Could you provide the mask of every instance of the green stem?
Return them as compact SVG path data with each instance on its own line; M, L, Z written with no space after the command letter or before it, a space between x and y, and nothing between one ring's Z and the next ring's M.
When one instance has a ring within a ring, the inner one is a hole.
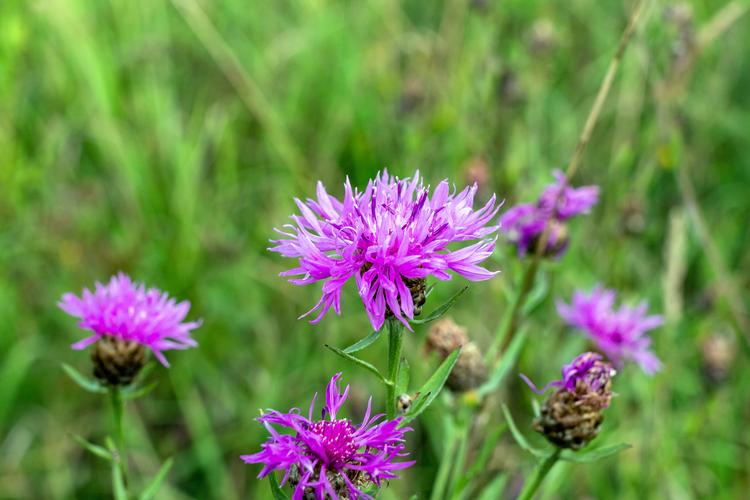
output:
M123 483L127 486L128 469L124 433L123 419L124 413L124 404L120 388L116 386L111 386L109 390L112 407L112 409L115 437L115 441L118 455L117 460L122 476Z
M562 449L557 447L556 447L554 451L546 457L537 466L531 476L525 484L518 499L519 500L528 500L532 498L546 476L559 458Z
M461 415L457 427L457 449L456 456L452 464L453 471L448 485L447 492L452 492L450 498L458 498L459 483L462 477L466 460L471 422L467 415Z
M444 498L443 493L446 487L453 464L452 459L458 444L458 438L455 433L455 429L451 429L452 431L444 448L439 467L433 486L430 500L438 500Z
M388 360L386 390L387 395L386 404L386 415L389 420L396 418L397 411L396 402L397 395L395 394L399 373L401 355L403 338L403 325L398 321L394 319L387 320L389 338Z

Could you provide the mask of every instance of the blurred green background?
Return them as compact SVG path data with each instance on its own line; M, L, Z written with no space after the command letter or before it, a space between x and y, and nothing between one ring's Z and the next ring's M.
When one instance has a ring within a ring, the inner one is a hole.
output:
M634 3L630 2L511 0L367 1L5 0L0 4L0 498L101 498L109 496L109 467L74 443L71 433L99 442L110 432L107 399L83 392L60 371L63 361L88 372L88 354L68 348L84 334L55 305L64 291L78 291L121 270L193 303L190 318L203 318L198 349L168 353L172 369L156 368L157 391L126 408L132 475L140 485L170 455L177 461L159 498L268 498L267 482L254 480L260 467L241 464L238 455L257 451L266 433L253 419L261 408L305 407L335 371L342 370L353 391L351 414L357 420L369 392L382 402L381 389L367 372L348 365L323 348L323 343L346 346L370 331L353 285L348 288L340 319L331 313L317 327L295 318L317 302L318 286L295 287L276 275L292 264L266 251L273 233L295 209L292 198L312 196L318 178L337 196L346 175L360 187L382 167L404 177L419 169L427 181L480 182L482 200L494 192L508 203L532 200L569 157ZM750 38L748 2L649 2L574 182L601 185L603 195L592 215L573 221L570 253L543 269L553 292L529 320L530 337L517 369L540 381L548 380L586 344L564 328L554 311L554 300L598 283L617 288L628 302L649 299L653 311L667 314L667 324L653 333L655 350L666 366L652 379L630 366L615 380L618 396L608 411L599 444L631 443L634 448L593 465L559 465L541 491L546 498L637 498L744 497L750 489L750 400L747 389L747 315L750 260L747 217L750 212ZM488 266L504 271L497 279L473 285L451 313L481 346L488 346L522 270L513 250L502 244ZM426 497L441 453L445 401L439 400L418 422L408 444L419 463L387 488L383 498ZM534 463L508 437L492 458L486 475L510 472L506 496L512 496ZM506 400L530 440L531 394L514 376L496 399L488 429L504 423L496 405ZM423 326L405 340L415 386L437 363L423 354ZM430 301L437 305L463 285L459 279L440 285ZM380 364L386 348L383 341L362 354Z

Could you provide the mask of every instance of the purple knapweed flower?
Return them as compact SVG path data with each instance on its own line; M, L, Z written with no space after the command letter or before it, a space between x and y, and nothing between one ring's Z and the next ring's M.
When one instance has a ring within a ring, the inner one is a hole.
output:
M634 307L622 305L618 310L613 309L616 295L614 291L597 286L589 294L579 291L575 291L571 305L558 301L557 306L558 314L570 325L583 331L616 366L621 367L625 360L636 362L648 374L653 374L661 368L661 362L650 350L651 339L646 332L661 325L664 319L659 315L647 316L647 305L645 301Z
M80 298L72 293L66 293L58 304L61 309L72 316L80 318L79 326L95 334L73 344L72 349L82 349L95 343L103 337L110 336L126 342L135 342L150 349L158 360L165 366L170 366L161 351L173 349L184 349L197 346L197 342L190 337L190 331L200 326L201 321L183 322L190 308L189 301L177 303L175 299L155 288L146 289L142 283L135 283L122 272L111 278L108 284L96 283L94 292L84 289Z
M552 173L556 179L554 183L546 187L536 204L525 203L516 205L504 213L500 219L501 230L516 244L520 254L524 255L541 236L548 224L550 226L546 247L546 254L561 255L567 247L567 231L562 222L576 215L588 213L591 207L598 202L599 190L598 186L587 186L576 188L569 186L565 176L560 170L556 170Z
M578 355L570 364L562 366L562 379L550 382L541 389L537 388L529 378L522 374L520 376L535 393L541 394L553 387L571 392L579 391L582 384L586 390L581 392L598 394L609 389L611 379L616 373L610 364L604 361L600 354L589 352ZM604 408L609 405L609 399L603 404Z
M349 391L349 386L341 393L337 383L342 373L336 373L328 384L326 392L326 401L320 420L314 420L313 415L317 394L313 398L307 417L301 415L299 409L293 408L287 414L272 410L257 419L264 424L271 436L258 453L239 457L246 463L262 463L263 467L257 478L263 478L277 470L285 471L281 486L289 481L294 489L293 500L300 500L314 493L316 500L329 498L372 499L361 488L373 485L380 487L382 480L399 477L394 472L414 465L413 461L405 462L396 460L407 455L404 451L404 432L412 430L407 427L399 427L401 417L391 420L382 420L383 414L371 416L371 397L368 403L362 423L358 426L348 419L337 417ZM282 434L274 426L286 427L292 434Z
M270 249L286 257L298 258L299 266L280 274L293 277L290 282L301 285L323 281L321 300L305 315L318 312L312 323L318 322L332 306L339 315L342 287L353 277L372 325L377 330L381 328L387 315L393 315L411 330L407 319L412 319L421 302L415 303L415 286L424 290L424 278L431 275L443 281L451 278L450 270L472 281L489 279L496 274L477 265L489 257L494 249L496 225L488 225L497 212L494 195L480 210L472 209L477 186L466 187L461 193L450 192L448 181L442 181L430 196L428 187L423 186L418 171L413 178L399 179L383 171L363 191L353 190L347 178L342 201L329 195L320 181L317 185L317 200L295 200L301 214L292 216L294 224L285 225L287 232L276 230L286 238L272 242L277 245ZM480 240L462 248L448 250L449 244L470 242Z

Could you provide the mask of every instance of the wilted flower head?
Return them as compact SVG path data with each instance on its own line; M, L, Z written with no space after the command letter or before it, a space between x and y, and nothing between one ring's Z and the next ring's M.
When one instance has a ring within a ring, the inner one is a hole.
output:
M361 424L357 426L346 418L337 418L340 409L348 395L349 386L341 393L337 383L342 373L337 373L328 384L326 392L326 403L318 421L313 416L317 393L313 398L307 417L301 415L299 409L294 408L286 414L273 410L257 419L265 425L271 436L258 453L240 456L245 463L262 463L263 468L257 477L262 478L276 470L285 470L281 485L289 481L294 488L293 500L298 500L310 498L321 499L342 497L351 499L372 498L361 490L373 484L380 487L382 480L399 477L394 472L412 466L414 462L396 461L404 455L404 433L412 429L399 426L401 419L384 420L382 413L371 417L371 397ZM282 434L274 426L285 427L292 434Z
M575 291L571 305L558 301L557 306L558 314L570 325L583 331L616 366L621 367L625 360L632 361L640 365L646 374L653 374L661 368L660 360L650 351L651 338L645 333L661 325L663 321L662 316L647 316L647 302L642 302L636 308L623 305L617 310L613 309L616 295L614 291L597 286L589 294L579 291Z
M534 428L545 436L549 441L562 448L580 449L596 437L603 419L602 410L609 406L612 397L611 386L611 379L615 373L610 364L603 361L602 355L588 352L580 355L562 369L562 379L551 382L541 390L537 389L529 379L522 375L522 377L536 393L541 393L551 387L559 388L542 405L539 416L534 422Z
M165 366L170 366L161 351L173 349L184 349L197 346L197 342L190 337L190 331L200 326L201 321L183 322L190 308L190 303L186 301L178 303L166 293L154 288L147 289L142 283L134 283L126 274L118 273L105 285L97 282L94 292L84 288L81 298L72 293L66 293L58 304L61 309L72 316L80 318L79 327L90 331L94 334L72 345L73 349L82 349L106 337L109 346L111 340L120 341L128 344L135 343L150 349L158 360ZM116 355L127 355L127 352L120 352Z
M284 236L270 249L286 257L298 258L299 266L281 274L294 277L289 282L302 285L323 281L321 300L307 314L318 312L312 323L319 321L331 307L339 314L342 287L353 277L373 327L380 330L388 313L392 314L410 329L407 319L413 319L416 310L424 299L424 279L429 275L441 280L450 280L449 270L473 281L489 279L496 274L477 265L490 256L494 248L495 239L491 238L499 226L488 225L497 212L494 195L480 210L472 209L477 186L468 187L459 193L451 192L447 181L442 181L430 196L429 187L423 187L418 171L413 178L399 179L383 171L363 191L353 190L347 178L343 201L329 195L321 182L317 182L317 200L295 200L301 214L292 216L294 222L277 231ZM448 251L449 244L469 242L479 240L460 249Z
M590 208L598 202L599 188L595 186L589 186L574 188L568 185L565 175L560 170L556 170L552 173L557 181L546 187L536 204L525 203L516 205L504 213L500 219L501 230L508 235L517 246L520 254L524 254L537 243L548 223L550 227L545 254L560 255L567 247L567 231L563 222L576 215L590 212Z

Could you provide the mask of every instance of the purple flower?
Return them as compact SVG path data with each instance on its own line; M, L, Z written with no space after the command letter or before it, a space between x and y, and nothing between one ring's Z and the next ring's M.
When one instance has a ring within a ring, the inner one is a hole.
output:
M598 202L599 188L595 186L587 186L579 188L574 188L568 185L565 175L560 170L556 170L552 173L557 181L546 187L536 204L519 204L511 208L502 215L500 219L501 230L516 244L521 255L525 254L541 236L546 226L550 224L550 232L547 243L547 251L552 254L559 255L563 253L567 247L567 234L564 226L560 223L576 215L589 212L591 207Z
M82 320L77 324L82 328L91 331L95 334L71 345L73 349L82 349L96 342L103 336L112 336L127 341L134 341L149 348L160 362L165 366L170 366L161 351L173 349L184 349L197 346L197 342L191 338L190 331L200 326L201 321L183 322L190 308L190 303L186 301L178 303L166 293L154 288L146 289L142 283L134 283L126 274L120 273L112 278L106 286L96 282L94 293L85 288L80 298L72 293L66 293L58 304L63 311Z
M659 359L649 350L651 341L646 332L661 325L663 321L662 316L646 316L648 303L642 302L636 307L621 306L619 310L614 310L615 292L597 286L588 295L580 291L575 291L571 305L558 301L557 306L558 314L570 325L583 331L616 366L621 367L624 360L634 361L649 375L658 371L661 366Z
M342 287L353 277L372 325L377 330L381 328L387 314L392 314L410 329L407 319L413 319L416 308L410 284L431 275L441 280L448 280L452 271L470 280L487 280L496 274L477 265L490 257L496 240L491 238L499 226L488 225L497 212L494 195L480 210L472 209L477 186L468 187L459 193L451 193L447 181L442 181L429 197L429 187L423 187L418 171L412 179L398 179L383 171L363 191L353 190L347 178L342 201L329 195L321 182L317 183L317 200L295 200L301 214L292 216L293 224L287 224L284 231L276 230L286 238L275 241L272 250L286 257L298 259L299 266L280 274L293 277L290 282L301 285L323 281L321 300L303 316L318 312L312 323L318 322L332 306L339 315ZM449 244L470 242L480 240L462 248L448 250Z
M349 386L341 393L337 383L342 373L336 373L328 384L326 392L326 401L320 420L314 420L313 415L317 394L313 398L307 417L301 415L299 409L293 408L287 414L272 410L257 419L265 425L271 436L258 453L239 457L246 463L262 463L263 467L258 476L262 478L277 470L285 470L281 486L289 480L294 488L293 500L302 500L306 493L314 493L317 499L337 499L342 494L351 499L371 499L360 489L373 483L379 487L382 480L399 477L394 472L411 466L414 462L395 461L400 457L404 457L404 433L412 429L399 426L401 419L384 420L382 413L371 417L371 397L361 425L356 426L351 420L336 417L348 394ZM292 434L281 434L273 425L287 428Z
M581 389L581 385L585 390L580 392L599 394L609 390L610 379L615 375L615 371L609 363L605 362L600 354L587 352L578 356L569 364L563 366L562 373L562 379L550 382L541 389L537 388L529 378L522 374L521 378L527 383L532 390L538 394L545 392L550 388L554 387L571 392ZM603 407L609 406L609 399L605 399Z

